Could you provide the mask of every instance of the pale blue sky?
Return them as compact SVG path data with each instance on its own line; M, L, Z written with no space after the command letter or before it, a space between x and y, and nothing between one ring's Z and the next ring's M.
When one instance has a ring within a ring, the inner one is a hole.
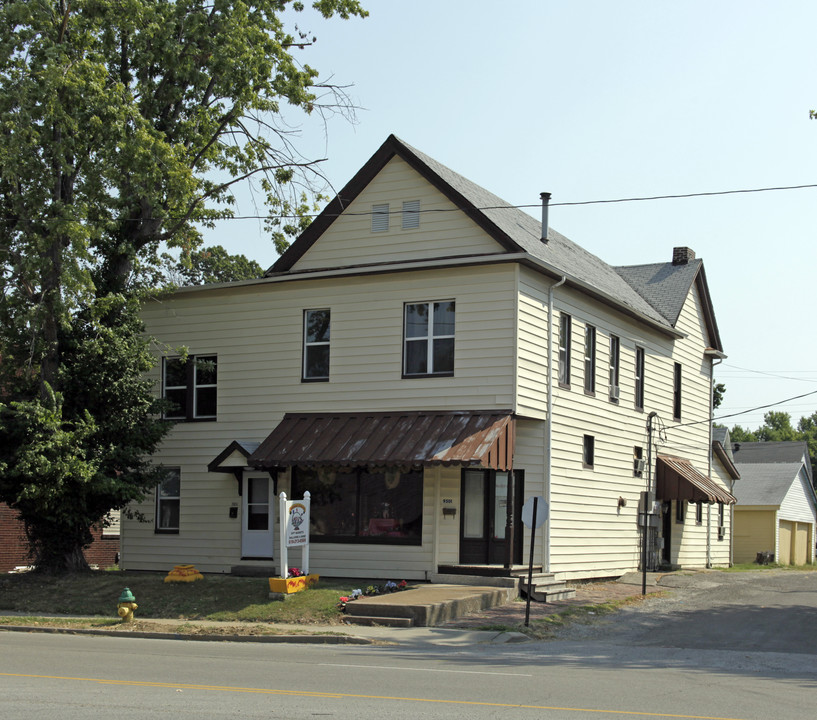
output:
M537 204L541 190L553 193L552 203L811 184L817 183L817 121L809 121L808 110L817 107L815 48L817 1L720 0L676 2L519 0L499 3L485 0L363 0L371 16L364 20L323 22L310 10L298 17L299 24L319 40L296 56L339 84L353 84L350 93L361 109L354 127L338 117L330 122L326 138L321 123L305 123L301 143L307 155L328 157L323 170L336 190L343 186L391 132L513 204ZM814 328L815 218L817 188L786 191L551 209L550 225L613 266L669 261L674 245L690 246L704 262L727 358L716 377L727 385L726 402L717 415L730 414L817 390L817 333ZM204 237L270 266L276 256L258 221L231 221ZM794 421L817 410L817 394L773 408L790 412ZM723 421L753 429L762 423L763 410ZM255 214L248 197L240 196L239 214Z

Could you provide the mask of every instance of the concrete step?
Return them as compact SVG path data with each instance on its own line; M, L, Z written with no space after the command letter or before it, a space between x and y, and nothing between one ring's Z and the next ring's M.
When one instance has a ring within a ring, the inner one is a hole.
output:
M574 597L576 593L575 589L567 588L566 584L562 581L556 581L554 574L542 573L538 573L531 576L530 591L530 596L532 600L545 603L568 599ZM519 592L522 597L527 597L529 590L527 577L520 580L519 587Z
M399 627L405 628L414 626L413 618L407 617L368 616L364 615L346 615L343 619L343 623L349 625L374 626Z
M517 597L517 588L458 585L440 585L430 584L395 593L361 598L346 605L345 611L347 620L358 617L379 618L378 622L383 623L386 618L403 618L410 619L416 627L436 626L459 617L508 603Z

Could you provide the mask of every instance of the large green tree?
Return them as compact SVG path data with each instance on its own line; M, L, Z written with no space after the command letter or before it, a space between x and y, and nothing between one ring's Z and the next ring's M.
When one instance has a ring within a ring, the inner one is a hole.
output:
M38 567L56 570L84 566L81 549L89 543L88 526L110 510L142 496L157 483L156 471L145 460L167 430L143 375L152 362L138 317L138 301L150 292L166 245L190 256L202 242L200 229L230 215L235 183L255 181L269 211L269 228L278 249L302 226L320 175L316 159L299 155L292 134L294 113L349 108L339 90L319 83L317 71L296 61L296 52L314 39L293 25L307 10L302 3L277 0L0 0L0 499L21 513ZM324 18L366 15L356 0L316 0L311 8Z

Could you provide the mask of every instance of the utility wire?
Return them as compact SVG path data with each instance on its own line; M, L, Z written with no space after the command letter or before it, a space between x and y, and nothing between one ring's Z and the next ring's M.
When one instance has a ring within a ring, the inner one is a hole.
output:
M613 199L550 203L548 207L563 207L602 204L611 204L687 198L721 196L728 195L817 188L817 184L797 185L691 193L621 198ZM201 219L193 222L216 222L240 220L283 220L307 217L315 218L324 213L308 213L301 215L290 214L270 215L236 215ZM384 212L365 211L330 213L325 217L387 215L398 215L403 213L403 209ZM504 204L502 205L491 205L473 208L480 211L495 210L540 208L542 204L522 204L514 205ZM413 214L423 214L461 212L462 208L427 208L409 212ZM158 220L163 223L176 222L182 218L169 217L167 218L151 218L151 220ZM143 222L138 218L115 218L112 222ZM76 220L66 220L66 222L76 222Z
M669 429L692 426L704 423L707 423L743 415L753 412L774 407L799 399L817 394L817 390L765 405L759 406L746 410L704 420L687 423L682 423L670 426Z

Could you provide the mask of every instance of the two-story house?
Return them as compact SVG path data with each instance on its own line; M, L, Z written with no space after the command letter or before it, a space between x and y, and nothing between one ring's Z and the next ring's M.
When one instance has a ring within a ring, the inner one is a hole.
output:
M531 535L519 520L523 501L536 495L549 505L549 519L535 537L534 563L564 579L616 576L640 566L643 536L638 510L642 491L649 491L648 567L664 562L687 567L729 563L729 495L723 476L712 467L710 429L713 361L724 356L702 264L688 248L676 248L664 263L614 268L541 223L391 135L324 211L259 280L184 289L146 304L146 328L164 347L154 380L176 407L169 416L179 420L154 460L167 468L167 481L139 509L150 522L123 521L122 564L126 569L166 569L183 561L213 573L257 567L274 573L278 556L276 494L300 497L308 489L312 499L310 569L323 575L419 579L468 568L468 572L503 572L526 559Z

